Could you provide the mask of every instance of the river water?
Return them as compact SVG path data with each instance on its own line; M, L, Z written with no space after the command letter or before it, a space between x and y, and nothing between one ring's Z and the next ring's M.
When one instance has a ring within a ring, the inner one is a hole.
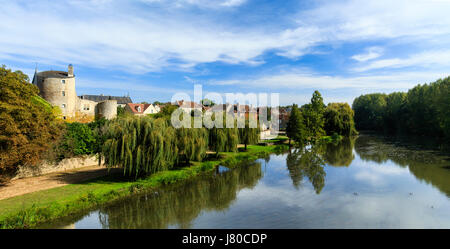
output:
M88 213L66 218L45 226L45 228L450 228L450 155L435 150L433 145L426 144L422 138L420 143L372 135L362 135L355 139L342 140L339 144L331 144L292 150L283 154L274 155L231 169L219 167L215 173L199 177L184 183L162 188L157 192L138 195Z

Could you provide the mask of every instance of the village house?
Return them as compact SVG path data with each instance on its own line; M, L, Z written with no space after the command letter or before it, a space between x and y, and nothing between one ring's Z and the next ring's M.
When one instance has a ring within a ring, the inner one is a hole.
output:
M157 109L154 105L150 104L143 104L127 103L125 107L125 111L126 111L133 114L134 115L140 115L155 114L159 112L160 110L159 106Z

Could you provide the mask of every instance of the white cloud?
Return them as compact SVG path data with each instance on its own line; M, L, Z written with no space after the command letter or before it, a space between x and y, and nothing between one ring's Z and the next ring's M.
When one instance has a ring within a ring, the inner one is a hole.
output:
M428 51L416 54L411 55L406 58L397 58L378 60L372 62L368 65L356 68L355 71L359 72L385 68L399 68L415 66L419 67L432 68L439 67L441 68L450 66L450 50L437 50L435 51Z
M362 54L355 55L351 57L353 59L360 62L364 62L370 60L380 57L383 53L383 48L379 47L371 47L367 49L366 53Z
M134 3L124 1L104 0L85 1L73 0L68 2L50 1L14 2L0 0L0 31L0 59L9 59L24 60L31 63L44 61L55 65L71 63L88 65L94 67L109 68L138 73L167 69L174 70L189 70L200 63L219 62L237 64L258 65L265 62L259 57L267 51L274 51L279 55L294 59L313 51L315 46L322 44L332 44L336 42L355 42L376 39L414 39L426 46L427 40L438 35L450 34L450 16L447 12L450 7L449 1L353 1L337 2L322 1L315 7L301 12L294 18L289 19L297 21L283 26L274 24L270 29L257 25L238 26L227 20L219 20L207 14L201 15L191 14L187 11L171 8L175 3L181 6L215 7L214 11L219 11L223 8L240 6L246 2L242 0L179 0L170 2L165 0L141 0L149 4L158 4L168 8L142 8ZM374 62L373 68L388 67L396 67L405 61L388 61ZM355 60L364 61L372 60L379 56L379 52L369 50L369 54L353 56ZM436 63L446 62L442 60Z
M181 7L192 6L196 6L202 8L208 8L229 7L234 7L239 6L245 3L248 0L176 0L172 1L168 0L141 0L142 2L150 4L165 4L170 6Z
M295 72L283 72L275 74L265 75L253 78L246 78L228 80L212 81L208 84L215 85L239 85L245 87L268 89L337 89L342 88L373 89L407 89L420 83L430 82L448 76L445 72L439 72L424 71L420 72L399 72L387 74L359 76L328 76L311 73Z

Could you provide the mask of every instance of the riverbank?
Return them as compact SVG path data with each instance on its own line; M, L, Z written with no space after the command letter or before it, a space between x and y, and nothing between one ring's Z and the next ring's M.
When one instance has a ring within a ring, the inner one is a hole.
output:
M72 184L61 187L31 193L2 200L0 200L0 228L32 228L39 224L60 218L112 202L139 192L150 191L164 184L169 184L184 180L205 173L213 171L219 165L224 165L230 167L236 166L243 161L251 161L266 156L271 153L281 152L288 147L285 145L273 145L269 146L253 145L249 145L248 150L234 153L219 153L219 159L213 159L202 162L193 162L191 166L156 173L148 177L135 180L125 178L119 174L112 174L82 183Z

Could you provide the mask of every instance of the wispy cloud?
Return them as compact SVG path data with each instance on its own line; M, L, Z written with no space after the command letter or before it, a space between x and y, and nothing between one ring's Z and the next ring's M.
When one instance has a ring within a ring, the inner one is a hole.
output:
M211 81L208 83L211 85L238 85L242 87L266 89L270 89L274 90L279 89L328 89L351 88L371 90L382 89L407 89L421 83L430 82L447 76L446 72L423 71L421 72L398 72L385 74L356 76L329 76L320 74L296 72L282 72L277 74L263 75L251 78L243 78L227 80Z
M446 1L375 1L347 1L343 3L325 2L305 11L300 11L296 18L297 22L268 31L257 25L243 26L236 26L228 19L219 21L206 13L203 15L170 9L163 11L153 8L141 8L136 3L108 0L55 2L43 1L23 2L0 1L2 7L0 11L0 59L6 58L6 54L19 58L27 58L30 62L45 60L55 63L67 63L88 64L99 68L113 67L120 70L141 73L166 69L175 70L185 70L202 63L221 62L236 64L258 65L265 62L257 58L268 51L275 51L278 55L295 59L312 51L315 46L322 44L380 38L409 37L422 37L440 34L449 34L450 18L446 11L450 8L450 3ZM225 0L221 1L189 0L168 1L160 0L142 0L143 3L170 6L174 3L182 5L237 7L247 2L242 0ZM364 61L376 58L381 53L369 50L369 54L353 56L355 60Z
M450 50L436 50L434 51L428 51L416 54L411 55L406 58L395 58L379 60L374 61L364 66L356 68L355 71L359 71L359 72L372 70L376 69L391 68L398 68L411 67L415 66L418 67L433 68L437 67L441 68L450 66Z
M366 53L362 54L358 54L351 57L353 59L360 62L364 62L370 60L380 57L383 53L383 48L379 47L371 47L367 49Z

